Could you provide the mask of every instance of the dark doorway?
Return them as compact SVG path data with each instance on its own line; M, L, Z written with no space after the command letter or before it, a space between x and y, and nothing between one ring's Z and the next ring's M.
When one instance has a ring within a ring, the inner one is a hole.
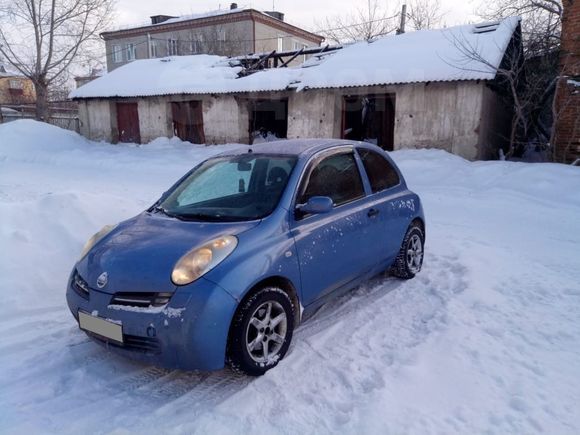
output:
M345 96L343 102L342 133L342 138L347 139L363 141L373 143L388 151L394 150L394 141L395 99L394 95L383 94L383 95L349 96Z
M137 103L116 103L117 113L118 142L135 143L141 143L139 124L138 107Z
M262 142L267 141L286 138L288 126L288 99L282 99L280 100L252 100L250 103L250 124L249 128L250 138L250 143Z
M172 102L172 111L174 135L180 138L181 140L190 142L196 144L201 144L205 143L203 123L202 102L200 101L187 101L185 102Z

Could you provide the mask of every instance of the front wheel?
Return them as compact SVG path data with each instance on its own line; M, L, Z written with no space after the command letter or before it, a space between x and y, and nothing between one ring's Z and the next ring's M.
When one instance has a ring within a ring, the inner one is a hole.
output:
M253 295L238 309L231 327L227 355L228 364L236 371L255 376L261 375L276 365L284 356L288 349L292 338L294 326L294 307L288 295L281 289L274 287L269 287L261 290Z
M412 224L407 231L399 252L392 268L392 273L397 277L404 279L409 279L414 278L417 273L421 270L424 254L424 234L422 228L417 224Z

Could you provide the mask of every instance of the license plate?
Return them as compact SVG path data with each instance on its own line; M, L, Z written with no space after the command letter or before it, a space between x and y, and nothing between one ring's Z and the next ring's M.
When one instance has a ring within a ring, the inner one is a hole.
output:
M78 312L79 318L79 325L81 329L91 332L120 343L123 343L122 325L97 317L91 315L81 311Z

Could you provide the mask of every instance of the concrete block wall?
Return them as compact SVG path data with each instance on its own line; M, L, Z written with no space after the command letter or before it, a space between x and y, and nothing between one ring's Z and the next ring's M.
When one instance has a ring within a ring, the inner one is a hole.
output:
M336 110L336 100L334 92L326 90L322 90L314 92L294 92L289 95L288 106L288 132L287 137L293 139L315 137L340 137L340 110Z
M249 116L247 100L231 95L217 95L215 96L204 96L202 102L204 131L207 144L233 143L249 143Z
M111 102L108 100L95 100L81 100L78 104L80 133L84 136L92 140L99 141L113 142L113 121L111 109Z
M479 126L481 120L482 100L482 84L477 84L473 82L439 82L441 83L413 84L404 85L393 89L395 94L395 149L416 148L433 148L442 149L472 160L478 158Z
M138 102L139 124L141 140L142 143L147 143L159 137L173 137L171 107L166 97L150 97L148 98L140 98Z
M509 115L502 107L498 97L482 82L443 82L437 83L320 90L259 94L180 96L152 97L131 100L138 101L139 117L142 143L148 143L156 137L173 137L171 107L171 101L202 100L204 132L207 144L234 143L249 143L249 101L253 98L288 98L288 138L340 138L342 125L342 102L345 95L393 94L395 98L394 148L433 148L442 149L471 160L497 158L497 148L509 134ZM92 139L113 141L117 138L116 127L115 100L89 100L80 102L79 109L82 134Z

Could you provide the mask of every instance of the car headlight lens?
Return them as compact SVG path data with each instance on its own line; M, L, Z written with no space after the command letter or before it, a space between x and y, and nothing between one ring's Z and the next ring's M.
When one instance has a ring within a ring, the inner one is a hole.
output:
M176 264L172 272L171 279L174 284L180 286L189 284L196 280L215 267L234 251L237 245L238 241L235 236L223 236L209 242L203 246L193 249L183 256Z
M84 258L85 256L95 244L107 235L114 229L115 229L117 225L105 225L100 231L95 234L88 240L84 246L81 254L80 259Z

